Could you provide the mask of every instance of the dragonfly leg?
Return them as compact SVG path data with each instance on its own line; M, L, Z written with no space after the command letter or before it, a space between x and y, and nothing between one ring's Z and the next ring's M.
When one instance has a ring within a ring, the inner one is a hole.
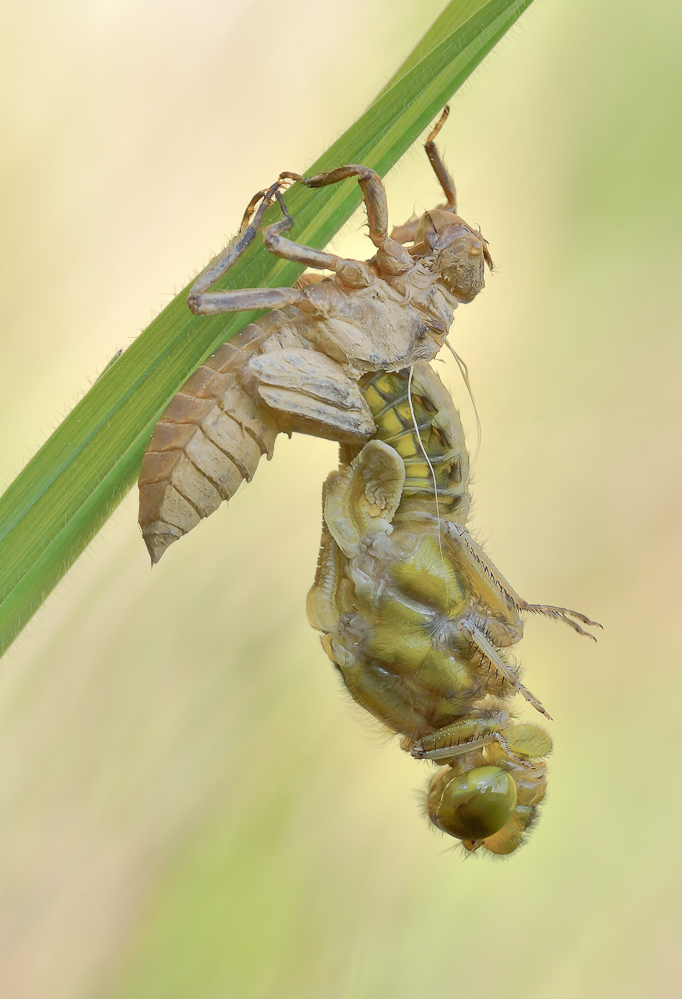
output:
M295 180L310 188L318 188L331 185L353 177L357 178L360 185L367 214L370 238L377 249L377 262L384 273L393 274L405 273L413 264L412 259L400 243L388 235L388 209L385 188L377 172L366 166L355 164L348 164L332 170L309 177L287 172L280 175L280 180Z
M538 699L526 688L512 668L503 660L496 649L484 634L476 627L468 623L464 623L460 625L460 632L471 640L473 644L494 669L500 674L539 712L551 721L551 717Z
M352 288L368 287L373 282L373 275L366 263L337 256L288 239L282 235L293 227L294 221L289 213L279 192L277 198L284 217L278 222L266 227L263 233L264 244L270 252L280 257L312 268L330 270L336 273L343 284ZM284 174L284 179L299 176Z
M591 620L585 615L570 609L541 604L532 604L523 599L513 588L482 549L462 526L448 521L446 531L448 539L454 543L459 558L465 561L471 579L476 581L476 588L483 601L496 614L504 619L504 625L490 618L491 629L498 644L511 645L522 637L522 626L519 613L531 613L540 614L566 623L581 635L596 640L594 636L580 627L579 622L588 626L602 628L599 623ZM507 637L502 634L502 630L506 631Z
M385 188L378 174L371 167L355 164L349 164L309 177L305 177L299 174L286 172L280 175L280 180L293 180L299 182L312 189L328 186L353 177L357 177L367 212L370 238L378 248L388 236L388 210Z
M506 712L496 711L481 714L475 717L464 717L422 738L410 746L410 754L416 759L427 759L439 762L448 762L457 756L462 755L497 741L500 734L509 724L509 717Z
M457 215L457 202L455 186L453 179L443 162L435 143L435 139L449 116L450 108L446 105L439 120L428 137L424 147L429 160L446 197L446 203L438 207L443 210L450 211Z
M343 283L350 287L367 287L373 279L370 269L364 263L339 257L287 239L282 235L293 227L294 221L287 210L280 189L298 175L283 175L269 189L256 193L247 207L239 232L223 251L202 273L192 287L188 296L188 306L197 315L218 314L265 308L272 309L302 303L306 298L301 288L260 288L224 290L213 292L207 291L235 262L255 238L266 210L276 201L280 207L283 217L280 221L266 227L262 233L266 248L276 256L318 269L328 269L336 272Z
M188 303L193 312L200 314L207 314L202 309L204 294L239 258L256 237L265 213L274 203L282 182L279 178L269 189L259 191L252 198L246 208L238 232L225 248L202 272L193 284L188 297ZM212 310L210 311L239 311L244 307L240 306L234 309Z
M536 761L548 755L552 748L552 742L546 731L538 726L526 723L514 724L506 711L483 712L478 716L461 718L414 743L410 749L411 755L418 759L428 759L439 764L457 765L456 758L496 742L512 763L534 770L537 765Z
M446 203L437 207L440 209L457 214L457 203L455 185L452 177L443 162L435 143L435 139L446 121L450 111L449 106L446 105L438 121L428 137L424 147L429 160L446 197ZM416 217L393 229L390 235L393 239L402 244L409 242L414 242L421 219Z

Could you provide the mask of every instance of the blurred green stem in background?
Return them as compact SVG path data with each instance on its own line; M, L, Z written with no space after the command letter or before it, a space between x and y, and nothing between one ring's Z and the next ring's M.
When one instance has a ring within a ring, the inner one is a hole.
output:
M155 422L193 369L258 313L197 318L188 311L185 288L97 381L21 473L0 500L0 654L4 652L77 557L81 553L137 478L141 457ZM436 117L444 105L532 0L452 0L368 110L308 170L309 175L349 162L363 163L385 175ZM312 193L294 188L287 195L287 205L296 223L295 240L322 249L361 203L358 184L350 183ZM269 255L259 240L236 262L218 288L292 285L303 268ZM274 178L257 178L256 186Z

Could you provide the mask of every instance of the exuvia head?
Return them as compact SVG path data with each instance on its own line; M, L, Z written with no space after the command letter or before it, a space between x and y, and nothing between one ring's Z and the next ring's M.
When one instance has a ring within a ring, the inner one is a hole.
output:
M460 303L467 303L473 300L484 286L484 270L486 263L492 272L493 264L486 241L480 232L473 229L460 217L452 212L442 209L434 209L425 213L420 220L416 233L413 246L409 250L410 254L438 273L444 286Z

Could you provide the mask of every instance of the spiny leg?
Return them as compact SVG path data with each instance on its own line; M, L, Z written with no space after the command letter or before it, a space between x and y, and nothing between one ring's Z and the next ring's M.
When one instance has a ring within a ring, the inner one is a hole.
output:
M301 289L243 289L223 291L207 294L208 290L240 257L256 236L266 211L277 199L283 214L283 220L264 229L264 241L268 250L278 256L313 268L333 270L349 287L365 287L370 279L366 266L360 262L341 258L284 238L282 234L294 226L280 193L290 181L299 182L310 188L327 186L355 176L361 187L368 218L370 238L379 251L379 264L388 273L401 273L411 266L412 260L400 244L411 237L396 239L388 234L388 210L385 190L379 175L369 167L351 164L307 178L292 172L283 172L270 188L257 192L247 206L238 233L196 280L188 296L188 305L195 314L203 315L233 312L261 308L279 308L302 301ZM447 106L427 140L425 148L447 198L446 208L455 207L454 185L438 154L434 141L449 113Z
M349 164L309 177L305 177L297 173L285 172L280 175L280 180L293 180L301 183L310 188L319 188L337 183L352 177L357 177L363 196L368 218L370 240L379 248L388 237L388 209L385 189L380 177L374 170L366 166L355 164Z
M410 754L416 759L447 760L490 744L495 741L504 728L509 726L509 715L505 712L496 711L481 713L480 715L460 718L420 739L409 747Z
M456 544L459 551L466 561L468 570L477 581L479 591L484 597L485 602L497 613L502 613L513 630L517 628L516 614L523 612L541 614L566 623L580 634L596 641L595 637L582 629L577 621L589 626L601 628L600 624L591 620L579 612L570 609L540 604L532 604L524 600L513 588L499 571L484 551L473 539L463 526L448 521L446 525L446 535Z
M424 146L427 156L446 197L446 203L437 207L441 209L457 214L456 190L453 179L443 162L435 143L435 140L448 117L451 109L446 104L440 118L429 135ZM420 220L416 218L392 230L391 237L401 244L414 241Z
M339 257L292 241L283 236L294 224L281 196L281 191L290 181L299 182L310 188L324 187L354 176L358 178L367 212L370 238L379 251L379 266L391 273L401 273L413 265L408 253L388 235L388 211L385 190L378 174L369 167L351 164L308 178L293 172L283 172L271 188L256 193L247 207L238 233L225 249L202 273L194 284L188 296L189 307L196 314L206 315L260 308L276 308L301 302L304 297L300 288L228 290L207 294L209 287L230 268L254 239L267 209L277 200L284 218L265 229L263 235L266 248L275 255L317 269L327 269L337 273L342 282L351 287L365 287L371 282L371 273L364 263Z
M428 137L424 147L428 158L438 179L446 198L446 204L437 207L457 215L457 202L455 186L452 177L443 162L436 146L435 140L446 121L450 112L449 105L446 105L439 120Z
M464 717L424 737L410 747L410 752L413 758L447 762L480 748L497 742L507 757L516 764L534 771L537 767L537 760L546 756L552 751L552 740L544 729L531 724L513 724L506 712L485 712L475 717Z
M302 264L307 267L330 270L336 273L344 284L352 288L367 287L373 278L366 263L345 258L319 250L291 240L281 235L292 228L294 221L289 213L279 192L276 196L284 217L278 222L265 228L263 234L264 243L268 251L279 257ZM299 178L297 174L281 174L280 181Z
M346 283L356 287L369 285L371 278L368 268L362 263L337 257L285 239L281 234L292 228L294 222L285 205L280 189L291 178L283 175L272 187L255 195L248 206L238 234L212 264L205 270L191 289L188 299L189 308L197 315L218 314L264 308L281 308L287 305L299 304L307 298L301 288L259 288L226 290L210 293L206 290L233 264L255 238L265 211L277 200L284 218L262 231L266 249L278 256L311 267L335 270Z
M388 235L388 209L385 189L379 176L376 171L366 166L355 164L348 164L308 178L296 173L285 172L279 176L281 180L295 180L310 188L319 188L338 183L349 178L356 177L361 188L368 219L369 236L378 251L376 259L382 271L389 274L402 274L411 267L413 262L406 250L393 237Z
M519 678L510 666L505 663L494 647L483 633L473 625L466 622L460 625L460 631L469 638L483 656L490 664L497 671L514 686L517 690L536 710L545 716L549 720L553 719L540 702L521 682Z
M590 619L585 615L571 609L549 605L539 604L532 604L522 601L520 605L520 609L525 612L530 613L542 614L555 620L562 621L568 625L579 634L596 642L597 638L579 626L578 621L586 625L602 629L604 628L600 623Z
M251 199L244 213L240 227L236 235L219 255L207 266L194 283L188 296L188 303L191 310L197 314L204 314L204 294L211 285L231 267L253 241L256 236L266 211L273 204L283 181L279 180L268 189L259 191Z

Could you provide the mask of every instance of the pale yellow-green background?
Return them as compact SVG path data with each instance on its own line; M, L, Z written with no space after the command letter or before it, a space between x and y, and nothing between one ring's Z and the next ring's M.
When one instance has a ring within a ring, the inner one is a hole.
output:
M456 99L442 143L458 180L461 213L488 237L497 270L479 301L459 313L453 339L469 364L484 435L475 473L473 529L511 582L528 598L575 605L606 625L597 647L552 623L531 620L521 649L529 684L555 715L550 795L530 845L505 863L463 858L429 830L419 805L427 773L376 732L344 694L304 617L304 600L317 556L320 482L335 462L334 445L303 439L279 442L276 457L234 501L180 544L150 574L131 495L5 658L0 681L0 996L4 999L329 999L675 997L680 995L681 890L680 435L682 9L678 1L538 0ZM442 6L442 2L180 0L27 0L0 13L1 207L0 475L5 485L105 365L233 231L249 196L283 169L303 170L366 105ZM387 180L394 222L433 204L439 195L424 156L416 148ZM472 409L450 361L443 374L473 429ZM349 253L370 254L356 221L336 243Z

